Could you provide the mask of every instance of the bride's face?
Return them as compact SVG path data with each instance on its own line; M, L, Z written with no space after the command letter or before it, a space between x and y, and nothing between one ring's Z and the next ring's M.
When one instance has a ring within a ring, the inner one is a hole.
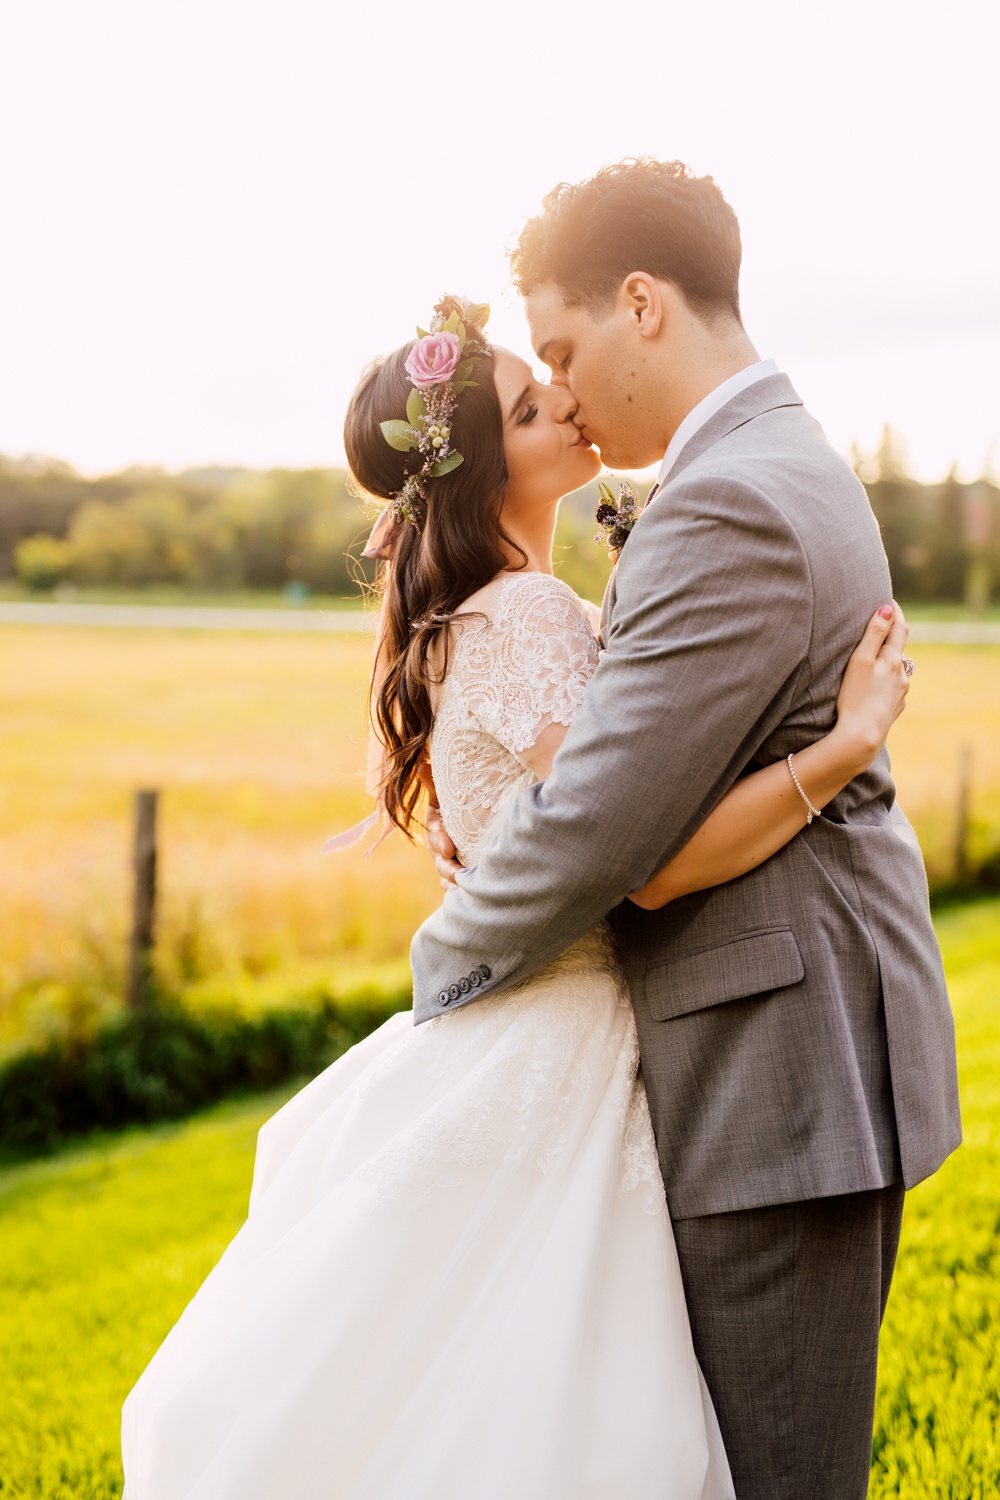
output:
M527 362L502 348L496 355L494 376L503 416L504 445L508 476L504 507L520 508L549 504L587 483L601 470L601 457L573 423L578 404L569 389L538 382Z

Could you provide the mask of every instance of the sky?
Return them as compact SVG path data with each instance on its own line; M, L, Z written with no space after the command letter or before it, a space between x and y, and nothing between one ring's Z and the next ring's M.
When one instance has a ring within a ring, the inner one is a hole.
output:
M491 302L494 340L530 352L504 253L549 188L629 155L678 159L714 176L742 221L744 321L761 355L778 359L837 448L874 448L886 420L904 437L912 473L932 481L956 463L965 479L1000 465L1000 122L995 105L1000 8L995 0L812 0L603 3L379 0L0 0L0 203L0 454L50 454L93 474L131 464L307 466L342 462L341 426L349 394L368 359L401 343L446 289Z

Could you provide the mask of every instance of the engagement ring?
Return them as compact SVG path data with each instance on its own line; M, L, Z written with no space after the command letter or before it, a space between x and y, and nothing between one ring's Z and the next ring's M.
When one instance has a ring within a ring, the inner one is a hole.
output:
M908 678L913 676L915 669L915 663L913 659L904 656L902 659L902 664Z

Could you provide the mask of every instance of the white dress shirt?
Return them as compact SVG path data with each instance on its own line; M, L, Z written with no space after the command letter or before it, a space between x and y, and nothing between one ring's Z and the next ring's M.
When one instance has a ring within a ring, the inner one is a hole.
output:
M723 382L698 403L683 420L672 437L661 464L656 483L656 489L663 485L683 449L695 434L728 402L741 392L760 380L780 372L774 359L757 362L738 372Z

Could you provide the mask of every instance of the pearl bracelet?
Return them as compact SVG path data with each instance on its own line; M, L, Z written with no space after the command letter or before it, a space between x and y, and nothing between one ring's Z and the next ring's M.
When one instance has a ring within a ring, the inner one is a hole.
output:
M801 784L792 763L794 757L790 753L785 760L793 783L808 811L807 820L807 826L811 825L814 818L821 816L821 812L812 805Z

